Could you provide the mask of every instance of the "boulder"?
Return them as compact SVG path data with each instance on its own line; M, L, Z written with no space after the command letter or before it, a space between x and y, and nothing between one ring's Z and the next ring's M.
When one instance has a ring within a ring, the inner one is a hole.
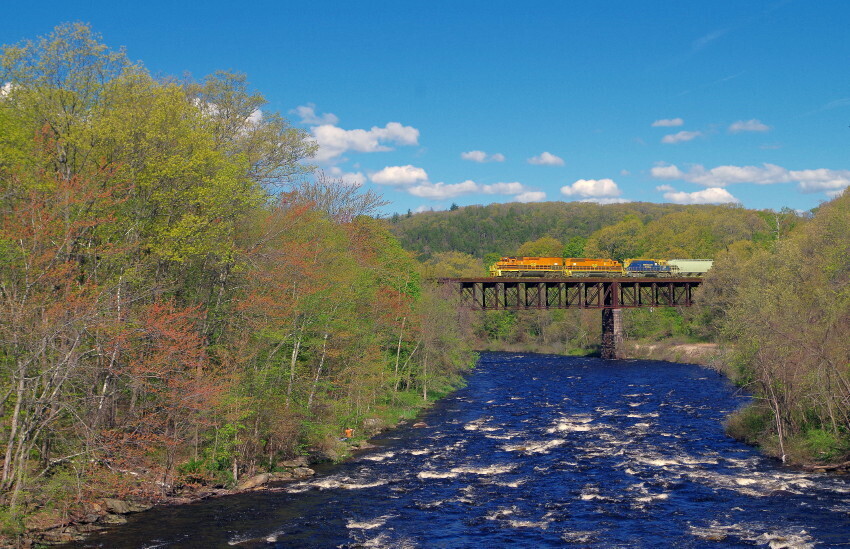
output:
M106 514L101 518L101 522L105 524L111 524L116 525L120 524L124 524L128 521L124 516L117 514Z
M270 474L270 481L288 481L293 480L294 476L291 472L275 472Z
M103 506L109 513L118 514L120 515L145 511L151 508L151 505L144 504L136 502L108 498L103 499Z
M315 474L314 470L307 467L298 467L293 470L293 474L294 478L299 479L307 478L312 476Z
M244 480L237 485L236 490L247 490L261 486L269 482L270 478L270 473L262 473Z
M284 467L292 468L303 467L307 467L309 464L309 459L305 456L300 456L290 460L285 461L280 464Z
M85 539L81 535L72 528L56 528L58 529L49 530L41 534L41 540L49 544L62 544Z

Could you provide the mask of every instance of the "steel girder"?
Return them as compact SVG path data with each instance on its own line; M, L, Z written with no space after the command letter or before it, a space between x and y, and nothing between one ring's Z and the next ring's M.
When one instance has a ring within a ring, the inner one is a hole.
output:
M441 284L458 284L464 305L476 309L507 309L511 310L563 308L607 309L649 307L686 307L692 305L692 291L701 284L701 278L621 278L480 278L440 279Z

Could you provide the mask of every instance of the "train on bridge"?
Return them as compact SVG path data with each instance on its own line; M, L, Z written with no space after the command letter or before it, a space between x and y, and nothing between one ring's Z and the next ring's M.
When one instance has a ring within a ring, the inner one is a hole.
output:
M491 266L490 275L496 277L656 277L660 278L673 277L702 277L711 267L714 261L707 259L627 259L622 262L610 259L598 258L523 257L503 257Z

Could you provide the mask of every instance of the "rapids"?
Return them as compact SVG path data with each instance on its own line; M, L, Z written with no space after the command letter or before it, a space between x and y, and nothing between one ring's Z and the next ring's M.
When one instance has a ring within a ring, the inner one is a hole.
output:
M372 441L376 447L343 464L327 467L311 480L286 485L285 491L249 493L133 515L129 523L90 538L83 546L113 548L164 547L392 547L396 548L601 547L671 547L714 548L759 546L777 548L850 546L850 484L847 477L790 469L723 435L722 418L748 401L717 373L693 365L648 361L604 361L593 358L485 353L465 386L423 413L424 428L400 427Z

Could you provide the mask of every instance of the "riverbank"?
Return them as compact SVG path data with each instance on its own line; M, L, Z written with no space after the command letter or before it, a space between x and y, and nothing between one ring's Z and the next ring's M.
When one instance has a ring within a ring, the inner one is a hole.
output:
M150 510L155 507L181 505L248 492L283 490L287 484L312 477L322 465L343 461L359 451L374 448L366 440L389 428L375 421L364 423L361 436L356 439L341 439L335 443L333 448L322 450L314 449L309 455L282 462L273 472L263 472L244 476L234 487L214 486L198 483L187 483L165 495L153 491L139 491L123 497L104 497L88 502L80 502L64 513L40 513L30 517L26 524L27 534L22 538L14 541L0 539L0 549L25 549L47 545L58 545L86 540L92 535L111 527L126 524L128 515ZM156 485L156 479L141 479L142 472L129 472L141 484ZM406 421L402 420L398 425L405 425Z
M782 446L769 427L775 419L772 413L766 406L755 403L730 415L723 424L728 436L757 448L764 454L793 467L812 472L827 472L844 474L850 472L850 463L837 452L838 442L824 437L801 436L789 437ZM696 364L712 369L735 381L735 375L730 365L732 349L716 343L685 343L663 342L643 343L628 341L624 343L624 355L630 359L645 359Z
M625 341L623 347L624 358L635 359L659 360L682 363L695 364L707 367L724 374L731 378L728 362L730 350L717 343L690 343L662 342L643 343L631 341Z
M147 478L146 471L125 471L137 487L148 486L147 490L138 488L125 495L107 494L88 502L78 502L61 512L44 510L25 518L26 534L16 540L0 538L0 549L26 549L84 541L104 530L127 523L127 516L159 507L189 504L254 491L284 491L288 484L310 478L324 467L347 460L361 451L375 448L367 440L385 431L407 425L418 427L425 426L408 419L434 403L429 401L426 405L413 410L400 411L395 422L390 423L374 418L366 419L356 431L358 436L350 438L342 437L329 442L322 448L311 448L306 455L283 461L272 472L256 472L243 476L235 486L210 485L200 482L185 482L165 495L160 492L156 478Z

